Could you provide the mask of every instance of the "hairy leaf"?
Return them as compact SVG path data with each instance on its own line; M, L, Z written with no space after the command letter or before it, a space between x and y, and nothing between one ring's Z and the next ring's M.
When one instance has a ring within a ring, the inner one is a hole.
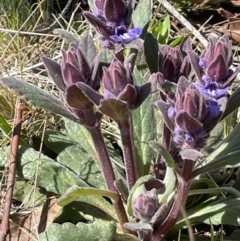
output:
M235 226L239 226L240 224L239 216L240 208L240 200L239 196L238 198L228 197L230 198L222 199L218 200L209 204L204 207L194 207L194 208L187 211L187 218L192 224L195 223L203 222L208 224L211 223L214 225L219 225L226 224ZM182 225L186 224L184 220L180 220L177 224L178 225L182 224Z
M37 181L36 185L44 188L48 191L58 194L62 194L66 192L66 190L72 186L77 185L81 187L89 187L83 180L70 170L64 166L60 164L48 157L38 152L31 148L20 147L18 151L17 166L17 175L31 181L34 181L36 177L35 176L37 172ZM0 156L0 165L3 166L7 165L9 149L1 149Z
M175 162L171 155L166 149L164 146L163 146L158 142L154 141L150 141L149 144L152 149L156 152L160 154L163 158L167 166L172 167L170 168L175 168Z
M47 131L44 136L44 142L47 147L53 151L58 154L56 160L61 164L69 168L73 172L75 173L89 185L95 187L102 189L106 189L106 187L104 179L100 169L96 162L95 157L91 155L91 153L86 150L87 146L87 141L81 141L76 138L75 141L71 139L65 134L59 132L51 131ZM75 136L77 137L80 132L81 134L81 129L85 127L75 124L80 128L76 128ZM92 145L87 148L92 148Z
M87 34L85 35L81 38L81 39L79 43L81 49L85 55L85 56L87 59L90 65L92 65L93 62L96 55L97 55L96 50L96 48L93 42L93 37L92 39L91 35Z
M146 58L146 61L148 65L149 69L151 73L155 73L158 72L158 67L159 69L158 62L158 42L156 38L155 39L151 33L147 33L145 36L144 45L144 54Z
M68 212L74 212L74 209L78 215L78 220L73 217L76 221L80 221L83 217L86 219L90 221L94 221L95 218L112 221L113 220L117 221L118 219L117 215L113 206L113 205L104 198L99 196L82 196L77 200L63 207L62 212L58 217L58 221L56 219L56 222L60 222L68 221L69 217Z
M98 163L100 168L100 164L98 159L97 154L95 150L94 145L91 138L90 134L86 128L70 120L66 119L64 119L65 123L66 133L68 137L68 138L74 142L81 143L81 147L88 153L90 157Z
M68 137L71 141L79 143L81 146L92 159L93 160L98 164L100 169L100 162L99 162L97 154L95 150L93 142L90 135L88 131L85 127L78 124L68 119L64 119L65 123L66 131L66 133ZM121 165L122 161L120 155L116 153L115 149L114 149L109 141L105 139L105 143L106 143L109 154L112 161L118 164L118 166Z
M67 241L65 240L74 241L115 241L116 231L116 226L112 223L106 223L108 224L98 221L96 221L90 224L80 223L76 225L69 223L65 223L61 225L59 224L51 224L47 231L39 235L39 240L42 241Z
M223 119L235 110L240 106L240 97L239 99L240 91L240 87L238 87L231 95L228 101L226 109L222 117L222 119Z
M76 121L77 121L77 118L70 112L66 109L64 103L46 91L43 90L34 85L22 80L13 78L14 77L10 77L8 78L4 78L0 79L0 82L4 85L8 87L12 90L17 93L24 99L35 106L39 108L42 108L70 119Z
M59 223L61 224L65 222L70 222L74 224L75 224L81 221L86 222L86 220L90 222L92 222L97 219L99 219L107 221L113 221L114 218L107 214L108 210L107 209L103 210L96 205L92 205L88 203L81 202L80 200L71 203L63 207L61 211L57 217L55 218L54 223ZM109 207L110 205L113 210L113 205L112 207L108 202ZM107 201L103 199L102 199L102 201Z
M133 117L134 137L134 141L136 153L137 172L139 177L149 174L150 164L153 156L153 152L149 145L149 141L154 139L154 132L155 126L153 104L153 99L151 94L143 103L140 107L133 111ZM134 72L134 76L135 84L140 86L145 84L145 80L139 71L135 67Z
M151 20L152 14L152 9L153 5L152 0L139 0L137 6L132 15L132 20L134 28L135 27L140 27L144 28L145 25Z
M193 177L201 173L208 172L218 169L226 167L227 168L236 167L240 166L239 158L240 152L240 137L239 139L240 131L240 124L238 124L230 134L221 144L216 150L202 161L197 164L195 169L193 173Z
M77 44L79 44L79 40L77 38L73 33L68 31L61 28L57 28L59 29L54 29L53 32L54 34L62 36L60 37L63 38L66 42L66 43L70 44L69 43L73 42Z
M61 206L65 206L70 203L78 199L79 197L84 196L104 196L110 198L114 201L117 202L119 198L118 194L109 191L97 189L95 188L82 188L77 186L73 186L66 191L66 193L61 196L58 200L58 204Z

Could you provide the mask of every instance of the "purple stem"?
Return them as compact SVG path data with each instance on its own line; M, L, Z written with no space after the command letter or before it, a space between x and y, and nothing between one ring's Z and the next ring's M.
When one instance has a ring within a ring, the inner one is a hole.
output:
M96 125L98 126L90 127L86 127L90 133L91 136L93 141L94 145L96 151L101 164L102 172L104 176L109 192L110 191L117 193L117 189L115 188L114 183L116 179L112 165L106 146L103 138L100 126L100 124ZM117 214L119 222L124 233L129 233L129 231L123 227L124 223L128 222L128 219L121 199L119 195L119 199L118 202L113 202L113 204Z
M165 123L163 129L162 145L168 150L170 149L171 135L171 131L169 129L166 125Z
M152 241L159 241L163 240L163 239L169 231L171 231L178 219L180 214L181 208L181 206L185 205L185 203L187 199L190 186L190 182L194 165L194 162L190 160L185 160L184 163L183 171L182 172L182 176L178 176L178 186L176 196L173 204L164 222L157 229L154 233Z
M135 158L134 151L133 131L132 118L132 116L130 112L129 115L128 121L123 121L120 123L118 123L118 124L120 131L121 138L123 149L124 162L125 164L126 174L128 186L128 190L131 190L137 179L136 168Z

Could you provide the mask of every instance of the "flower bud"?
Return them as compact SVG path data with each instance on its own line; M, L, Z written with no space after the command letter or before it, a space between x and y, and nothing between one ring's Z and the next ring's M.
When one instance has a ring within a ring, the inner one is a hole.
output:
M159 207L158 201L156 193L156 189L155 188L150 191L146 191L146 192L141 194L134 199L133 202L132 209L133 207L133 215L138 219L141 221L146 222L150 222L152 218L158 209Z
M110 93L114 96L117 97L123 90L126 86L128 84L132 84L133 82L132 76L129 69L124 67L122 63L119 60L115 59L114 59L108 68L104 67L103 70L104 74L103 75L103 84L106 91Z

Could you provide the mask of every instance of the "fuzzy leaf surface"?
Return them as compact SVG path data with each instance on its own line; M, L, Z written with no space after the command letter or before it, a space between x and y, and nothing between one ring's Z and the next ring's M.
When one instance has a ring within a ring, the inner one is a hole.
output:
M240 152L240 137L239 139L240 131L240 124L238 124L233 130L215 151L202 161L197 164L195 169L193 173L193 177L201 173L208 172L225 167L226 168L236 167L240 166L239 158Z
M75 121L77 121L76 117L68 111L65 107L64 103L46 91L34 85L22 80L13 78L14 77L10 77L8 78L4 78L0 79L1 83L20 95L21 97L22 98L28 102L36 107L44 109L60 115Z
M171 155L166 149L164 146L163 146L158 142L154 141L150 141L149 144L154 151L160 154L163 158L167 166L172 167L170 168L175 168L175 162Z
M81 38L81 39L79 43L80 49L82 50L90 65L92 64L97 53L96 52L96 48L93 42L93 37L92 39L91 35L87 34L85 35Z
M81 188L77 186L74 186L72 187L66 191L66 193L61 196L58 200L58 204L61 206L65 206L70 203L78 199L79 197L84 196L104 196L110 198L116 202L118 201L119 197L116 193L104 190L102 190L94 188Z
M67 241L65 240L72 241L113 241L117 239L115 239L116 233L116 227L114 224L110 223L105 224L101 222L97 221L93 222L95 223L87 224L83 223L79 223L76 225L69 223L63 223L62 225L58 224L55 223L50 225L47 231L39 235L39 240L42 241Z
M240 97L239 99L240 93L240 88L237 88L231 95L228 101L226 110L225 111L222 117L222 119L223 119L235 110L240 106Z
M70 44L72 42L76 43L77 45L79 44L79 40L77 38L73 33L68 31L61 28L57 28L59 29L54 29L53 32L54 34L59 35L66 41L66 43Z
M203 222L209 224L218 225L222 225L226 224L235 226L239 226L240 224L239 214L240 210L240 197L236 198L230 197L226 199L221 199L216 201L209 204L204 207L199 208L195 207L191 210L191 209L187 211L187 215L188 219L191 223L196 223ZM178 226L181 222L183 225L184 221L185 220L181 220L181 221L177 223Z
M153 99L151 95L140 105L140 107L133 111L133 119L134 137L134 141L136 153L137 172L139 177L149 174L150 164L153 156L153 152L149 145L149 141L154 139L154 120ZM139 86L144 85L146 80L136 68L134 70L134 76L135 84Z
M144 28L145 25L151 20L152 14L152 9L153 5L152 0L140 0L137 5L132 15L132 20L134 28L135 27L139 27Z
M155 39L151 33L147 33L145 36L144 45L144 54L146 58L146 61L150 70L151 73L155 73L158 72L158 42L156 38Z
M84 141L77 141L77 139L74 141L70 139L67 135L59 132L51 131L46 131L44 138L44 142L48 148L58 154L57 159L56 157L57 162L67 167L74 173L80 177L88 184L93 187L96 187L102 189L106 189L106 187L104 179L100 169L97 163L96 164L95 156L91 155L91 152L87 152L86 147L87 149L87 143ZM75 135L77 136L81 132L81 128L85 127L76 124L80 128L76 129ZM88 150L92 148L90 145Z
M18 176L31 181L35 180L36 171L37 169L37 183L36 185L44 188L48 191L58 194L63 194L66 190L72 186L77 185L81 187L88 187L87 183L66 167L60 164L48 157L38 152L31 148L20 147L18 151L17 166L17 174ZM0 166L6 166L8 159L9 148L1 149L0 154Z

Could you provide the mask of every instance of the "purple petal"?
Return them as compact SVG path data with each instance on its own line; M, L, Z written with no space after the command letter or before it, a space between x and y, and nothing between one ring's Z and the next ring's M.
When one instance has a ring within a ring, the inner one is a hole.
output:
M205 58L200 58L199 62L199 66L203 69L206 69L207 67L207 63Z
M168 110L168 116L171 120L175 120L174 119L176 116L176 112L174 107L172 106L170 106Z
M126 30L126 28L122 26L120 27L116 27L115 30L115 35L109 37L114 41L117 42L125 43L125 44L129 43L134 40L140 36L142 32L142 28L135 28L128 30Z
M207 111L208 109L207 118L214 118L218 116L220 112L220 108L217 101L211 100L208 101L208 106Z

